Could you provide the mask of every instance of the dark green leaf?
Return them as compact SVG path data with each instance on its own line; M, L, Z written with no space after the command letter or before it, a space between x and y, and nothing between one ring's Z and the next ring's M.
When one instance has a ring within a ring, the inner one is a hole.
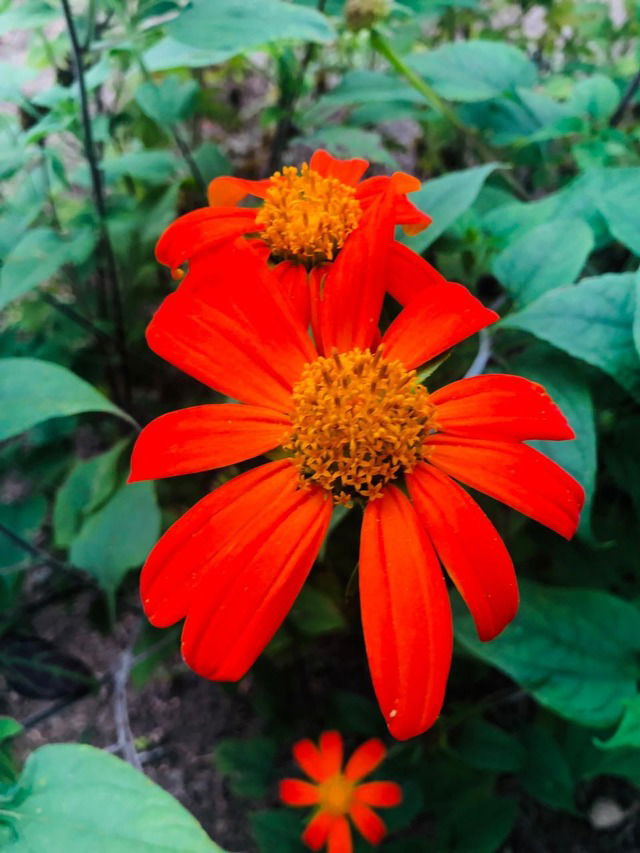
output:
M235 794L245 797L256 798L264 796L267 792L272 778L275 747L273 742L267 738L258 737L244 740L240 739L227 739L220 742L214 751L214 760L218 771L229 778L230 787Z
M192 111L198 91L198 84L193 80L182 81L179 77L172 75L166 77L159 82L144 82L138 88L135 95L135 100L146 115L162 126L175 124L185 119Z
M586 726L603 727L615 724L624 710L625 703L636 694L636 681L640 674L640 610L634 605L607 593L594 590L546 588L529 582L522 584L522 602L516 620L490 644L478 641L470 616L461 612L457 621L457 638L468 651L503 671L544 705L564 717Z
M637 695L629 700L625 708L624 714L616 730L611 737L605 740L599 739L595 741L597 745L604 749L608 750L626 748L632 748L640 750L640 695ZM640 762L640 751L638 755Z
M532 726L525 733L523 740L527 749L526 762L519 777L522 785L531 796L548 806L576 814L574 791L575 786L570 767L558 743L547 730L539 726Z
M302 819L292 810L276 809L253 812L250 816L252 831L260 853L303 853L307 849L300 840L303 829Z
M315 636L342 630L346 625L344 617L339 609L329 595L307 584L302 589L290 613L290 618L301 633L311 636Z
M497 772L514 772L523 766L525 758L524 748L516 738L497 726L482 720L473 720L464 725L454 744L455 751L461 760L470 765L479 769Z

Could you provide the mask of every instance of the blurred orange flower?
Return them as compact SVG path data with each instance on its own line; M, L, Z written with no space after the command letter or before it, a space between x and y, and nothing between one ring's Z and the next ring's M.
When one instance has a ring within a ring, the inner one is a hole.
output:
M402 800L402 791L398 784L388 781L372 781L363 784L362 780L376 769L386 756L386 750L382 742L376 739L369 740L356 749L343 768L343 743L341 735L334 730L321 734L319 746L306 739L298 742L293 749L294 758L302 770L313 782L290 778L282 780L280 784L280 799L289 806L314 806L315 810L302 836L304 843L313 850L319 850L326 844L328 853L351 853L353 848L349 818L365 839L376 846L386 834L385 824L371 807L386 808L398 805Z

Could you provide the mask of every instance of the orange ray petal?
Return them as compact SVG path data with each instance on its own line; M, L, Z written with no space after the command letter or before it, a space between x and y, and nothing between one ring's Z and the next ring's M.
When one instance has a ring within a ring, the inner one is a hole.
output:
M365 510L360 547L360 596L366 648L375 691L387 724L394 738L406 739L421 733L436 721L442 706L452 654L452 621L446 585L433 549L419 525L415 512L408 499L395 487L389 485L381 499L371 501Z
M167 227L159 239L155 251L158 262L169 267L173 271L188 260L222 242L232 241L243 234L257 230L255 223L256 210L227 207L218 209L202 208L195 210L180 217Z
M329 832L327 843L327 853L352 853L353 848L351 830L347 819L343 817L339 817L335 821Z
M211 404L191 407L165 414L148 424L138 436L132 452L129 482L166 477L214 469L246 460L266 452L281 444L291 422L287 417L265 408L238 404Z
M280 780L279 787L279 798L286 804L292 806L303 806L316 805L319 800L319 794L317 786L305 781L291 778Z
M449 282L441 286L424 288L414 297L388 328L382 339L386 359L398 359L409 369L423 364L498 319L497 313L486 308L462 285Z
M406 306L423 288L441 284L448 284L447 280L430 264L409 248L398 242L394 242L390 259L387 278L387 289L391 296L399 302L402 306Z
M379 844L386 834L386 826L382 820L368 805L360 803L356 801L352 805L349 814L354 824L364 838L372 844L376 845Z
M254 526L265 531L278 520L280 514L279 497L282 492L294 490L297 480L297 474L288 460L279 460L255 468L227 482L199 501L167 530L151 552L142 570L140 586L145 612L152 624L158 627L166 627L185 617L194 597L194 591L201 580L225 551L240 547Z
M316 782L324 781L327 777L323 758L317 746L309 739L303 739L295 744L293 748L293 754L296 761L304 773Z
M271 184L270 179L258 180L242 179L230 176L223 176L213 179L210 183L208 189L208 202L212 207L225 206L234 206L248 195L263 199Z
M342 767L343 757L343 742L340 733L336 731L327 731L322 733L320 737L319 748L322 761L322 767L325 778L339 773Z
M402 790L400 786L394 782L384 781L375 781L362 784L357 787L355 791L355 798L360 802L371 806L382 807L392 807L398 805L402 800Z
M358 158L343 160L335 158L327 151L321 149L314 152L309 163L310 168L324 177L333 177L345 184L353 187L357 184L369 165L368 161Z
M575 438L575 434L560 410L540 384L514 375L490 374L463 379L452 383L432 393L431 400L437 407L437 421L439 429L446 434L484 438L494 438L516 441L530 439L565 440Z
M271 507L253 490L226 515L227 530L213 530L213 542L218 537L224 542L194 590L183 631L182 650L186 662L197 673L214 680L235 681L243 676L272 637L293 604L311 568L326 533L333 506L320 489L301 490L296 470L288 463L289 472L282 471L279 494L271 496Z
M304 831L302 837L303 842L313 850L320 850L322 846L326 843L330 833L336 823L340 818L325 811L320 810L312 817Z
M358 781L372 772L383 760L386 754L386 749L380 739L372 738L358 747L351 756L348 761L345 770L345 775L349 780Z
M555 462L527 445L509 442L434 435L427 440L429 462L469 486L505 503L514 509L545 525L568 539L575 533L584 499L584 491L580 484Z
M432 541L440 559L472 614L481 640L492 640L514 618L518 607L518 592L516 576L510 556L496 529L474 500L448 476L431 465L421 464L407 478L407 484L416 513Z
M305 329L309 326L310 318L310 295L309 276L306 269L303 265L286 261L276 265L271 270L280 283L281 291L290 302L296 315Z

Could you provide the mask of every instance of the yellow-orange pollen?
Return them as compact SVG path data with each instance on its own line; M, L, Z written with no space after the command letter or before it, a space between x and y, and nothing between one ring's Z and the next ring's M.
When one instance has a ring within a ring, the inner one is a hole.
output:
M340 772L318 785L319 801L320 808L336 816L344 815L348 813L351 806L355 787L355 783L349 780Z
M256 217L256 222L264 227L260 235L270 248L275 259L297 261L301 263L311 264L332 261L348 236L358 225L361 215L361 208L353 189L335 178L321 176L304 163L299 172L296 167L287 167L271 176L271 186L266 194L264 202Z
M423 457L424 438L432 431L434 407L425 388L418 383L415 371L406 369L400 362L384 360L381 349L375 352L356 350L319 358L305 366L301 377L293 389L292 431L285 444L299 470L303 487L315 484L330 492L336 504L350 505L356 496L371 500L381 497L384 486L404 473L412 471Z

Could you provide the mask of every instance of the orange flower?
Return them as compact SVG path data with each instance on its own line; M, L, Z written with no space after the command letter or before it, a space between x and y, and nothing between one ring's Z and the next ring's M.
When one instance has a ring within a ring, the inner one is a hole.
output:
M352 841L348 817L365 839L376 846L387 833L384 823L371 807L394 807L403 800L400 785L387 781L360 782L375 770L385 757L386 750L382 742L376 739L369 740L356 749L343 769L343 744L341 735L333 730L321 734L318 748L309 740L303 740L294 745L293 754L300 767L313 783L295 779L283 779L280 784L280 799L290 806L316 806L315 810L302 836L304 843L313 850L319 850L327 843L327 853L352 853Z
M202 264L210 281L216 275L208 253L219 245L245 234L264 260L270 264L283 292L292 302L304 325L316 320L311 314L315 296L347 267L362 262L362 244L382 237L376 202L386 195L392 208L388 231L389 257L385 259L383 288L403 304L424 285L444 281L443 277L423 259L400 243L393 240L393 226L401 223L407 233L416 234L432 221L408 201L405 193L420 189L420 181L403 173L360 180L369 163L362 159L340 160L319 149L300 169L290 166L262 181L223 177L214 179L209 186L209 207L196 210L181 217L168 227L159 240L156 251L157 260L170 267L175 278L182 278L181 265L188 261L191 272ZM248 194L264 200L260 208L243 208L235 206Z
M447 283L423 288L380 337L357 269L333 281L322 301L318 325L327 355L321 355L303 323L275 285L272 272L244 240L209 252L216 275L214 284L189 272L190 286L182 286L162 303L146 332L150 348L173 365L240 403L201 405L163 415L144 428L133 450L131 480L167 477L231 465L279 448L277 460L251 469L214 490L177 521L156 544L142 571L141 590L145 612L154 626L165 627L185 618L181 651L193 670L216 681L241 679L278 628L299 593L324 539L334 505L356 501L364 505L359 575L364 636L374 688L389 729L396 738L412 737L432 725L442 706L452 652L452 622L442 564L472 611L481 639L492 639L515 616L518 600L515 572L505 547L491 522L455 479L489 495L570 538L575 531L584 494L579 484L554 462L522 442L529 439L570 439L574 433L541 386L516 376L487 375L459 381L429 394L414 370L498 318L459 284ZM369 264L378 244L369 244Z

